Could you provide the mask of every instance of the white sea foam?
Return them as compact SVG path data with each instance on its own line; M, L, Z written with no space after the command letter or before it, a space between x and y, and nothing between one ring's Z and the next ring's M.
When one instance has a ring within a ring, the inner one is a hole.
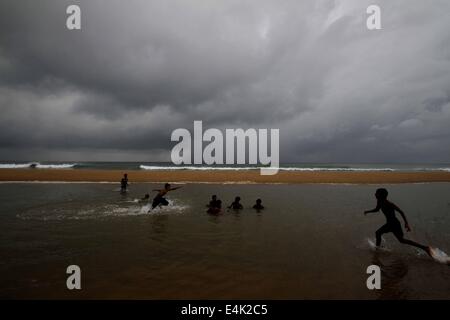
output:
M0 164L0 169L12 169L29 168L31 165L31 163L25 164L19 164L11 163L9 164Z
M450 168L445 167L429 168L418 167L414 168L399 168L383 167L379 168L371 167L364 168L354 167L279 167L278 170L281 171L301 171L305 172L326 171L339 171L362 172L384 172L407 171L417 172L424 171L441 171L450 172ZM145 165L141 165L138 167L142 170L193 170L206 171L210 170L215 171L236 171L255 170L259 170L264 167L241 167L219 166L161 166Z
M56 164L43 164L36 162L32 162L28 163L6 163L0 164L0 169L19 169L28 168L47 169L64 169L73 168L77 165L76 163Z
M259 170L263 167L223 167L201 166L154 166L140 165L140 169L145 170L201 170L205 171L210 170L238 171L247 170ZM355 168L335 167L326 168L318 167L281 167L277 170L284 171L396 171L396 169L388 168Z
M294 171L305 172L328 171L361 172L391 172L400 171L423 172L450 172L450 167L397 167L372 167L332 166L328 167L324 166L299 167L293 166L292 167L284 166L277 168L280 171ZM146 165L142 164L137 167L142 170L154 171L163 170L191 170L206 171L210 170L215 171L234 171L257 170L261 170L262 166L204 166L186 165L182 166L168 165ZM54 164L50 163L28 162L30 163L0 163L0 169L22 169L26 168L49 169L67 169L85 166L89 167L89 164L77 163L58 163Z
M145 170L259 170L259 168L257 167L209 167L203 166L205 167L195 166L154 166L140 165L140 169Z
M41 169L65 169L72 168L76 166L76 164L36 164L36 168Z

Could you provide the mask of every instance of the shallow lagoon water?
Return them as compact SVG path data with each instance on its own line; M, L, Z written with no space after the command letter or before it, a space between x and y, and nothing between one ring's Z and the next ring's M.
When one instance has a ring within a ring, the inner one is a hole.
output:
M386 251L376 252L369 246L368 238L374 238L374 231L385 222L382 213L364 216L362 212L375 206L374 192L378 185L355 185L189 184L169 195L171 206L148 213L145 206L135 201L152 189L162 187L154 184L132 184L128 195L120 195L115 184L71 183L0 183L0 260L0 298L78 298L223 299L415 299L450 298L450 266L437 263L416 249L399 244L392 235L385 236ZM405 234L411 239L435 246L448 253L450 249L450 184L446 183L385 185L390 192L390 199L406 212L414 232ZM245 209L239 212L227 211L217 216L207 215L205 206L212 194L217 194L227 206L237 194L241 197ZM66 267L73 264L80 265L82 272L82 291L66 290ZM366 286L366 267L372 264L380 265L382 272L382 290L369 291ZM261 198L266 209L259 213L250 208L257 198Z

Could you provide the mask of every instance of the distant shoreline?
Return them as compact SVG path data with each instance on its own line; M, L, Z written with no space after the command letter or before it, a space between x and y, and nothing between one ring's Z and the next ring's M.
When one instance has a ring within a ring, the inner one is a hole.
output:
M221 183L284 183L288 184L321 183L376 184L387 183L391 184L402 183L445 182L450 182L450 172L401 172L367 171L360 172L346 171L316 171L312 172L302 171L280 171L277 175L267 176L260 175L260 170L216 170L204 170L200 171L194 170L156 170L152 171L138 170L109 170L73 169L0 169L0 181L17 182L23 181L52 182L119 182L123 174L128 173L130 182L152 182L156 183L167 182L194 183L198 182Z

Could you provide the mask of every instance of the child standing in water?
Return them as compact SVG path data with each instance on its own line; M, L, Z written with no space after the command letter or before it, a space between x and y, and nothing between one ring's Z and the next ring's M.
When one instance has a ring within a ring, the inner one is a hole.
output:
M216 200L212 206L209 206L209 209L207 211L208 214L217 214L221 213L221 208L222 204L221 200Z
M121 191L119 192L124 193L128 192L127 191L128 185L128 174L127 176L126 172L121 180Z
M216 195L212 195L211 201L207 205L208 208L213 208L217 207L217 205L219 201L222 202L219 200L218 200Z
M393 203L387 200L388 192L385 188L381 188L376 190L375 196L377 200L377 205L374 209L365 211L364 214L375 212L377 212L381 209L386 218L386 224L379 228L376 232L376 245L378 248L381 244L382 235L386 233L392 232L400 243L410 245L421 249L431 256L431 247L420 244L411 240L405 239L403 233L400 221L395 217L395 211L399 212L403 219L405 224L405 228L408 233L411 229L404 213L400 208Z
M241 198L238 196L236 197L235 198L234 203L233 201L229 207L228 205L228 209L232 208L234 210L238 210L243 209L243 207L241 203L240 202Z

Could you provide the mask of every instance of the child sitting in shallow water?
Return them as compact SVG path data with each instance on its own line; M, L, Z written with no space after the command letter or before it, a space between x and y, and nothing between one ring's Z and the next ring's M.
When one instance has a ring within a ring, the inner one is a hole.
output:
M256 203L253 207L253 209L259 210L263 210L264 208L263 204L262 206L262 201L261 199L257 199L256 202Z

